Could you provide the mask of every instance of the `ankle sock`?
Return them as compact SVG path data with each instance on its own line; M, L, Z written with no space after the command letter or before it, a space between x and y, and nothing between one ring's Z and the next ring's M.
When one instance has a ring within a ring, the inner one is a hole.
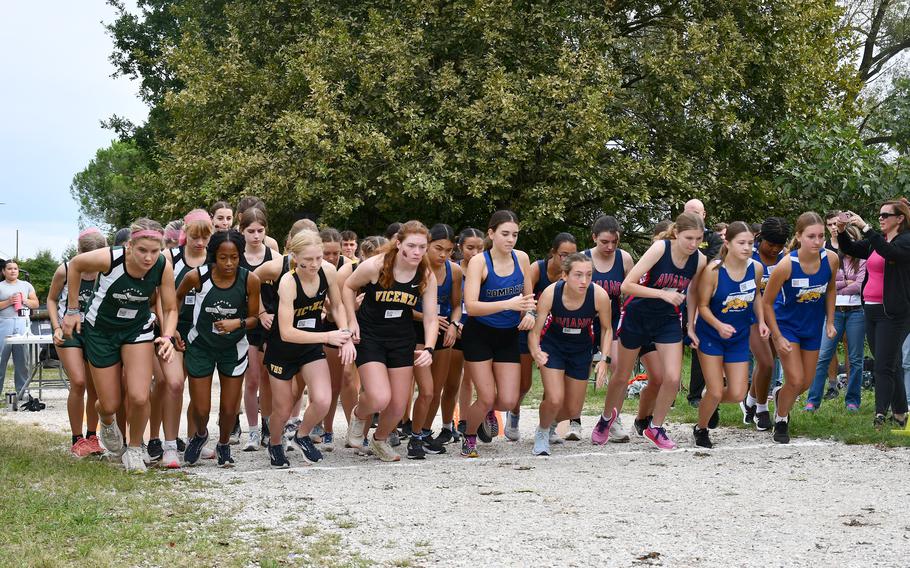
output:
M80 439L83 439L83 437L80 433L80 435L72 435L71 438L71 445L75 445Z
M756 405L756 412L767 412L769 411L768 404L766 403L764 404L760 404Z
M177 451L177 443L176 439L174 440L169 440L171 441L165 440L163 443L163 449L166 450L170 450Z
M746 403L744 403L748 406L756 406L758 401L757 400L751 393L748 393L746 399Z

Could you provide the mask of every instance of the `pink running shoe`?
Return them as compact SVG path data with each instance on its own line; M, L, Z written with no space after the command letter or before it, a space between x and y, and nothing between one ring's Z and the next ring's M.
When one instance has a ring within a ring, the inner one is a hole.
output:
M92 454L91 448L90 444L86 438L80 438L71 448L71 452L75 457L79 458L83 458L88 456Z
M613 424L617 417L617 412L615 408L612 411L611 416L609 420L605 420L602 415L599 418L598 422L592 430L591 437L592 443L596 445L604 445L609 439L611 425Z
M644 436L654 444L659 449L667 451L676 449L677 447L676 443L671 440L667 435L665 429L662 427L654 427L649 425L644 432Z
M86 438L87 444L91 450L91 454L96 455L100 455L104 453L104 449L96 435L93 435Z

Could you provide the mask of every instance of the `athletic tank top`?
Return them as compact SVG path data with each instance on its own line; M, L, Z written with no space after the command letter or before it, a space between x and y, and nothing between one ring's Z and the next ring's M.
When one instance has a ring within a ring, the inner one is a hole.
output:
M319 285L316 294L309 297L305 292L298 274L295 270L292 274L296 290L296 297L293 303L294 312L292 324L295 329L308 332L321 332L326 330L322 320L322 313L329 287L324 270L320 268L318 272ZM297 343L286 342L281 338L279 318L276 317L271 328L272 332L267 349L273 354L277 354L278 358L292 358L299 354L302 348L307 347Z
M78 299L78 306L83 318L86 312L87 306L92 297L96 280L89 280L81 279L80 283ZM58 321L62 323L66 310L68 299L68 285L66 279L68 275L68 262L64 262L64 285L58 300Z
M592 281L603 288L609 295L611 303L611 320L614 332L618 326L622 308L621 301L622 294L621 287L625 274L622 254L618 249L614 254L614 261L612 266L608 271L604 272L599 271L593 261L592 249L584 250L585 255L592 259L593 270ZM594 329L596 337L600 337L600 322L598 317L594 323Z
M265 254L262 261L254 266L248 261L247 261L245 253L240 255L240 266L244 268L250 272L253 272L255 269L269 261L273 259L272 249L265 247Z
M484 251L483 255L486 263L488 274L486 278L481 284L479 296L479 301L487 302L508 300L523 293L524 287L524 276L522 272L515 251L511 252L514 268L512 273L504 277L500 276L495 273L493 262L489 251ZM493 314L482 316L477 316L476 319L487 326L504 329L517 327L520 322L521 314L513 310L505 310Z
M450 316L452 312L451 300L452 286L452 276L451 263L447 260L445 264L445 276L443 282L437 285L437 303L438 315L444 317ZM413 311L422 312L422 298L418 296L418 301Z
M536 261L535 261L538 266L539 277L537 283L534 285L533 292L537 300L542 293L552 282L549 278L547 270L548 259L541 259Z
M465 275L466 266L460 265L463 275L461 284L462 300L462 307L460 323L463 325L467 320L468 316L466 305L464 299L465 280L464 273Z
M716 290L709 303L709 307L713 315L721 322L733 326L738 333L743 330L749 328L754 321L754 313L753 304L756 296L755 273L755 265L751 261L748 265L742 280L733 280L724 266L718 267L718 278ZM699 318L698 322L702 325L708 325Z
M413 310L419 298L420 275L418 270L409 282L403 283L393 280L390 288L383 288L378 282L367 284L363 289L365 296L357 315L362 337L384 340L399 338L413 342L415 338L413 319Z
M573 348L592 348L594 343L593 323L597 316L593 283L588 286L583 304L576 310L568 310L563 303L563 297L565 282L561 280L555 285L551 313L543 332L543 337L548 340L554 340L563 345L567 345Z
M175 248L170 249L173 261L173 268L175 280L175 289L179 286L186 275L197 267L191 267L186 263L185 247ZM178 313L179 313L178 322L191 326L193 319L193 309L196 299L196 293L195 289L191 289L185 297L183 303L179 306Z
M784 253L782 252L778 254L776 261L774 265L766 265L763 261L756 246L753 250L752 258L760 263L763 267L763 271L760 288L763 293L774 267L784 258Z
M774 310L778 325L803 333L820 334L825 318L825 302L827 287L832 275L827 255L831 253L826 249L820 250L820 265L815 274L809 275L804 272L799 262L798 249L790 252L791 266L791 274L789 279L782 284L781 291L774 303Z
M324 321L324 325L325 331L333 331L339 329L330 311L326 311ZM351 261L342 255L339 255L339 258L335 265L336 271L343 267L347 263Z
M246 336L245 326L226 334L216 333L214 326L216 321L231 319L239 319L244 320L247 316L247 282L249 271L239 266L233 283L227 288L219 288L212 279L212 265L203 265L197 268L200 283L193 308L192 317L193 326L189 333L187 341L192 344L200 345L218 350L236 349L239 342L243 343L243 355L246 355L248 344L242 341Z
M150 308L150 299L161 282L163 271L166 261L165 255L161 254L150 270L143 277L135 277L126 272L125 249L121 247L111 247L110 251L111 259L111 267L107 272L100 274L96 282L96 286L84 320L97 329L116 331L128 330L134 327L142 327L155 320Z
M283 275L290 271L290 263L288 255L284 255L282 259L282 265L281 270L278 276L275 280L265 280L261 281L260 290L260 298L262 309L268 313L273 315L277 313L278 298L278 284Z
M698 252L692 254L687 260L683 268L678 268L673 262L671 250L672 244L670 240L664 240L665 248L664 252L660 258L648 272L644 275L639 283L644 286L655 289L662 290L669 289L685 295L689 284L697 270L699 259ZM674 306L658 298L629 297L624 306L626 311L633 309L640 314L662 318L679 318L686 305L685 301L679 306Z

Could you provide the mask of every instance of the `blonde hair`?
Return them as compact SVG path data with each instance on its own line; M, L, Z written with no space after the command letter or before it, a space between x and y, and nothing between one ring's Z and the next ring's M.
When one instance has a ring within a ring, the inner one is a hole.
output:
M304 230L306 230L318 233L318 227L312 220L305 218L295 221L292 225L286 239L285 252L288 252L290 243L295 235Z
M388 244L389 240L382 236L368 236L360 243L360 248L363 259L366 259L380 252L382 248Z
M164 242L163 229L161 224L154 220L146 218L139 218L130 225L130 242L143 238L148 239L157 240L162 247ZM134 236L137 233L143 233L147 231L152 231L158 233L158 237L155 237L145 234Z
M674 222L668 228L657 235L656 240L676 239L679 233L688 230L698 230L704 232L705 228L704 222L700 215L684 212L678 216Z
M815 225L820 225L824 227L825 223L822 217L814 211L809 211L801 214L797 219L795 226L795 234L790 243L789 250L795 250L799 249L799 237L806 228Z
M296 267L296 255L300 254L306 247L313 246L318 246L321 250L323 247L323 242L318 233L310 230L302 230L294 235L287 244L287 253L295 256L289 259L290 270L293 271Z

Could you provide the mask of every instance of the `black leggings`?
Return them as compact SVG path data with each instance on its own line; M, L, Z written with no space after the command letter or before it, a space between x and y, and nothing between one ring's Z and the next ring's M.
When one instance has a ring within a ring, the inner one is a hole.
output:
M888 316L885 312L882 304L868 304L864 306L866 334L874 359L875 398L876 414L886 414L889 406L894 414L905 414L908 409L905 387L900 369L902 368L902 346L905 338L910 330L910 314Z

